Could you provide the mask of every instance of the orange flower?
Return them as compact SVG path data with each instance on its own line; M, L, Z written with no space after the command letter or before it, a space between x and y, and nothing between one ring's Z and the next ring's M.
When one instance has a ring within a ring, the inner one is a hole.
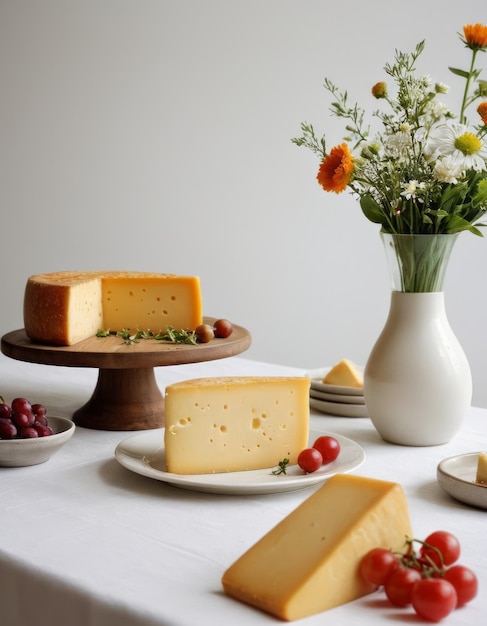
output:
M340 193L344 191L351 179L354 169L353 158L347 144L343 143L341 145L334 147L321 163L317 177L319 183L325 191L332 191L336 193Z
M487 101L482 101L477 108L477 111L481 118L483 123L487 125Z
M465 25L463 29L464 33L464 40L467 46L473 50L478 49L487 49L487 26L483 25L479 23L473 24L475 25L469 24Z

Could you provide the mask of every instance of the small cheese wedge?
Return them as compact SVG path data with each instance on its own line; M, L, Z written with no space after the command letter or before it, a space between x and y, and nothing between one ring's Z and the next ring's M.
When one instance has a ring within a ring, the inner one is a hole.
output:
M274 467L285 458L296 464L298 453L308 445L309 419L309 394L310 380L306 377L216 377L188 380L166 386L165 397L165 431L164 435L166 467L169 472L181 474L200 474L239 471Z
M478 457L477 465L476 480L477 483L487 484L487 453L481 452Z
M326 384L357 388L363 388L363 377L362 373L353 362L347 359L344 359L332 367L330 371L323 377L322 382Z
M371 549L379 547L395 550L404 550L406 536L412 536L411 526L406 498L400 484L338 473L285 518L236 561L223 575L222 582L224 590L229 596L254 606L283 620L292 621L330 609L370 593L374 588L361 577L359 570L360 559Z

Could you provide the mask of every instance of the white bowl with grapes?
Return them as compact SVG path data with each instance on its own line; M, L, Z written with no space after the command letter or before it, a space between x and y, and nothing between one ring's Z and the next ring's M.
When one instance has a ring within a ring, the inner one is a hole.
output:
M8 405L0 395L0 467L21 467L39 464L48 461L72 436L75 429L74 423L68 418L48 416L43 404L31 404L26 398L16 398Z

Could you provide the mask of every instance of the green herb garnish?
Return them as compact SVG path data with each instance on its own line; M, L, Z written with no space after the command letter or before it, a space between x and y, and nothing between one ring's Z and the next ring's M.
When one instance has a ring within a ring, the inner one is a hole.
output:
M194 331L181 330L177 330L170 326L168 326L164 335L156 337L155 338L160 340L167 341L175 343L198 344L197 340L196 335Z
M151 330L138 330L132 335L128 329L123 329L115 333L107 329L101 329L97 331L96 336L101 338L113 335L122 339L125 344L129 345L140 342L140 340L151 340L164 341L173 343L186 344L191 344L195 345L198 343L196 335L194 331L183 330L177 330L171 326L167 326L166 332L159 331L155 333Z
M278 467L271 472L272 475L275 475L286 474L288 463L289 465L289 459L285 458L278 463Z

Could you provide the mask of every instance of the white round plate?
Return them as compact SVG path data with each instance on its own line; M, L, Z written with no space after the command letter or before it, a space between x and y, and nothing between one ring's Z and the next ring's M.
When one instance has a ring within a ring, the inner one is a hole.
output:
M321 379L311 379L310 384L311 388L319 391L333 394L355 396L363 396L363 388L359 388L342 386L328 384L321 382Z
M351 404L358 404L362 405L366 403L363 395L348 395L324 392L319 391L312 388L310 390L310 397L317 399L322 400L338 403Z
M310 397L310 408L333 416L358 418L361 417L368 417L368 412L365 404L350 404L346 403L330 402Z
M341 450L337 459L314 473L306 474L296 465L288 466L286 474L272 475L272 468L257 470L211 474L185 475L170 473L165 470L164 428L135 434L123 441L115 449L115 457L122 466L138 474L168 483L179 488L200 492L233 495L267 494L298 490L324 481L338 473L348 473L360 466L365 461L365 452L357 443L341 435L331 434L340 442ZM329 433L310 431L310 446L318 436Z
M478 508L487 509L487 485L483 485L475 482L479 452L475 452L446 458L439 463L437 469L437 480L442 489L452 497L457 500Z

